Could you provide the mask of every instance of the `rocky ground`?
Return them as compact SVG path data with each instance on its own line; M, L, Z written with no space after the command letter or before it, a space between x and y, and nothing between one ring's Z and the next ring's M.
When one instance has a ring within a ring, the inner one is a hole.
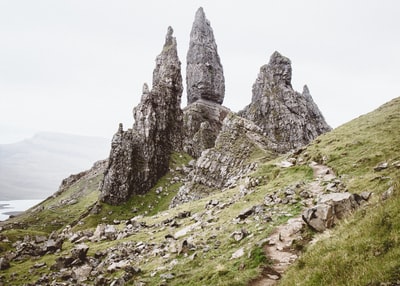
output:
M268 238L267 243L264 247L265 254L271 260L271 265L264 268L261 277L251 283L252 286L265 286L276 285L279 280L282 276L287 268L298 258L299 252L294 246L300 243L308 243L300 241L307 239L304 235L306 224L301 215L290 219L284 224L278 226ZM331 187L341 185L341 181L336 177L332 169L325 165L313 162L309 165L313 168L314 177L313 181L309 182L304 188L308 193L303 201L306 208L313 206L313 200L326 194L327 186L332 193L337 194L337 189ZM289 166L291 162L283 162L283 165ZM348 209L342 212L348 212L352 210Z

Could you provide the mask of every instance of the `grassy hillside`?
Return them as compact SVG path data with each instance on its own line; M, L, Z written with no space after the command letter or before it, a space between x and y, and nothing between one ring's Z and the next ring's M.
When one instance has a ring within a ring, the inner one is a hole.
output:
M326 234L317 236L318 241L315 245L309 246L304 254L286 275L279 285L381 285L380 282L395 283L389 285L399 285L400 281L400 98L396 98L372 112L356 119L319 138L301 154L306 158L325 162L345 179L349 192L359 193L363 191L372 191L373 195L368 207L362 209L353 216L342 222L338 227ZM388 162L388 168L375 172L374 167L383 162ZM389 189L394 193L389 199L382 200L382 194Z
M1 232L0 257L15 250L17 240L24 240L25 236L49 235L54 231L60 235L67 227L72 234L94 231L99 224L112 225L120 235L126 229L131 218L140 225L135 230L117 239L84 240L89 248L87 263L98 260L97 275L88 277L84 284L95 285L101 275L109 284L123 277L129 281L127 285L247 285L262 273L266 266L272 263L264 254L263 247L275 227L300 214L303 208L301 193L313 179L313 172L309 165L312 160L328 165L339 175L349 191L355 193L370 191L374 193L370 201L352 216L343 221L336 228L319 236L308 230L304 235L307 242L312 234L317 242L304 248L301 241L293 247L304 252L300 258L289 270L280 285L377 285L381 282L393 282L400 278L400 217L399 212L400 188L400 97L371 113L354 120L319 138L300 152L265 162L265 154L258 154L253 159L259 163L257 171L239 181L236 187L212 195L204 199L187 203L168 210L168 203L179 188L185 175L182 168L192 159L185 154L174 154L170 163L170 172L146 195L133 198L123 206L109 206L101 203L92 209L98 195L98 184L102 176L99 172L76 182L58 196L50 198L39 207L0 225L4 228ZM11 267L2 271L1 281L7 285L22 285L29 282L33 283L45 275L59 282L77 284L75 278L64 278L51 269L57 260L70 254L76 244L65 238L61 251L36 257L23 256L11 262ZM105 270L113 263L129 257L129 266L140 268L140 272L127 276L127 269ZM294 201L272 205L264 204L266 195L285 198L285 190L294 190ZM286 169L276 164L290 157L296 157L298 163ZM60 203L72 199L79 192L78 202L70 205ZM388 163L386 169L377 172L374 167L383 162ZM394 194L383 201L381 195L390 188ZM145 245L147 250L137 253L140 245ZM251 209L250 215L242 215ZM191 245L183 248L184 243ZM236 240L236 235L243 236Z

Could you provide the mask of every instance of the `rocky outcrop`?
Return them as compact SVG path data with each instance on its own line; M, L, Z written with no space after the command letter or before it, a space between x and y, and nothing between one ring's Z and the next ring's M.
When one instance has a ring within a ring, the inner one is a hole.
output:
M187 55L187 67L186 74L188 106L184 110L184 135L183 150L195 158L200 157L202 151L214 147L215 141L221 129L223 120L230 110L221 105L224 99L225 87L223 70L217 50L217 46L214 37L210 23L206 18L203 9L199 8L196 14L190 37L189 49Z
M319 135L331 130L318 108L312 99L308 87L305 85L302 93L294 91L291 84L292 69L290 60L277 52L274 52L268 64L261 67L256 81L253 86L252 102L242 111L238 114L254 122L263 129L263 133L275 144L277 152L285 152L306 145Z
M199 199L204 197L214 190L219 190L234 186L238 180L257 168L257 164L253 159L259 157L274 157L275 155L271 150L271 144L266 137L262 135L262 130L253 123L230 112L224 119L222 128L215 142L215 146L202 152L201 156L197 160L193 169L188 176L188 182L182 186L172 201L170 206L173 207L185 202Z
M184 134L183 150L194 158L198 158L204 150L214 147L216 139L222 127L223 120L230 111L229 109L221 105L207 100L200 99L189 105L183 110L184 114L183 126Z
M66 178L62 180L61 184L59 187L58 192L54 193L52 197L56 197L62 194L67 190L74 184L86 177L93 177L104 172L108 163L107 159L103 160L101 160L94 163L91 169L75 174L73 174ZM76 197L79 197L79 192L75 192Z
M335 193L325 194L320 197L318 201L317 205L304 211L302 217L305 222L312 228L319 232L323 232L325 230L334 226L341 219L348 215L353 211L359 207L362 203L368 200L370 194L359 195L346 192L344 193Z
M169 27L162 53L156 59L156 66L153 73L153 84L151 92L145 83L140 104L133 110L135 122L132 129L124 131L121 123L118 131L113 137L108 166L102 183L100 199L104 202L115 205L123 203L133 195L146 193L154 184L162 176L168 171L170 154L174 151L182 149L182 124L183 116L180 108L181 96L183 91L180 63L177 54L176 38L172 37L173 29Z
M223 70L217 50L217 46L214 37L213 31L208 20L206 19L205 14L202 8L199 8L196 13L190 36L190 40L189 49L187 55L187 67L186 71L187 93L188 105L200 99L203 99L222 104L224 98L225 86Z

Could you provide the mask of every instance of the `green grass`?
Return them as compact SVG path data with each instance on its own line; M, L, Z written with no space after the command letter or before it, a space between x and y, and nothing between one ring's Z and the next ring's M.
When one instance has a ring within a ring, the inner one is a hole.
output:
M369 285L380 285L380 282L389 282L394 283L400 281L400 214L399 210L400 196L398 192L394 198L368 209L363 209L350 219L341 223L332 233L330 237L319 241L316 245L310 246L305 253L286 275L280 285Z
M363 207L352 216L343 221L327 235L321 235L316 245L307 247L305 252L295 265L286 274L279 285L378 285L382 282L399 283L400 275L400 170L391 164L400 160L400 98L396 98L375 111L354 120L325 135L320 137L300 155L307 160L323 161L345 180L348 190L354 193L369 191L374 193L368 206ZM393 187L395 195L383 202L379 196L390 187ZM388 162L390 167L379 172L374 171L374 167L380 162Z
M263 267L270 264L262 249L262 243L276 226L284 223L291 217L299 215L302 210L302 203L273 206L272 222L258 221L254 215L239 224L234 220L243 210L256 205L263 205L266 194L275 193L280 194L288 187L299 185L303 187L313 179L313 172L307 163L315 161L327 164L342 178L350 192L359 193L363 191L374 192L371 201L353 216L349 217L327 234L314 236L320 240L314 245L307 245L302 241L295 243L294 247L304 253L282 280L280 285L377 285L381 282L394 282L400 279L400 170L391 164L400 159L399 129L400 123L400 99L395 99L374 112L359 118L320 137L295 157L304 163L285 169L275 165L288 156L273 159L261 149L254 148L249 156L259 164L259 168L250 176L261 182L247 196L240 197L240 187L245 181L239 181L237 187L220 192L212 192L209 197L181 205L173 209L168 209L170 201L182 183L170 183L174 176L183 176L176 168L188 163L191 159L189 155L176 153L171 157L170 168L175 171L165 175L148 194L136 196L120 207L102 204L99 214L87 213L88 207L97 201L98 193L97 187L101 176L77 183L64 193L43 203L44 210L16 217L14 222L19 222L21 227L1 232L12 241L20 239L25 235L47 234L53 230L61 230L66 224L75 223L73 230L93 229L100 223L111 223L115 219L120 220L129 219L137 215L144 215L140 220L149 225L156 225L167 219L171 219L184 210L193 213L206 213L205 205L212 199L229 205L223 209L214 209L215 221L180 238L177 243L192 236L198 248L185 255L172 253L166 258L155 256L143 261L134 261L143 271L128 284L136 280L144 281L147 285L159 285L163 282L159 274L174 273L175 278L167 281L167 285L246 285L262 273ZM144 241L159 244L165 242L165 236L195 223L191 218L178 219L179 227L149 228L117 241L86 242L89 246L89 256L93 256L97 251L116 247L119 243ZM5 279L17 285L36 280L44 273L49 272L49 268L37 269L30 275L29 270L37 262L46 262L49 267L58 256L68 254L74 245L66 240L61 253L15 263L3 273ZM78 204L55 208L60 201L80 192L84 193ZM234 241L229 234L244 227L250 235L238 242ZM379 196L392 185L396 194L389 200L381 201ZM372 169L383 160L389 162L389 168L379 172ZM244 248L244 256L231 260L232 253L240 248ZM316 234L305 229L307 241ZM5 250L13 248L10 243L0 245ZM115 277L124 274L120 271L106 276ZM178 264L171 269L166 268L175 260ZM160 194L155 193L158 187L164 188ZM19 274L14 280L11 276L14 272ZM207 252L203 250L206 245L210 246ZM57 224L51 223L56 218Z
M162 211L167 210L172 199L183 184L180 182L170 183L173 177L177 177L182 178L182 175L175 171L173 173L169 172L159 180L155 186L147 193L143 195L138 195L134 196L125 203L118 206L114 206L104 203L97 202L101 207L100 213L95 214L91 214L83 219L81 224L75 226L74 230L80 230L90 228L94 228L98 225L100 221L104 223L111 223L115 220L127 220L138 215L152 216ZM181 167L189 163L192 159L187 153L173 153L170 162L170 169L174 170L178 167ZM157 194L156 190L160 187L162 188L162 193Z

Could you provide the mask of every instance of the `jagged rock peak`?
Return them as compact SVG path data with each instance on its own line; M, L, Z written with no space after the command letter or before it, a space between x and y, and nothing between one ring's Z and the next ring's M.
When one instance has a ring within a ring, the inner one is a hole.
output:
M196 13L190 36L189 49L187 55L186 84L187 82L187 99L189 105L200 98L222 104L223 102L225 91L225 86L223 70L217 50L217 47L212 29L210 23L206 18L203 8L200 7Z
M156 61L156 66L153 72L153 84L152 88L155 89L165 87L173 89L179 92L183 91L181 72L181 63L178 58L176 38L172 36L173 32L172 27L168 27L168 29L164 44L163 49L159 56L157 56Z
M252 103L238 114L254 122L261 127L265 135L274 143L276 147L275 151L284 152L300 147L307 144L319 135L331 130L311 96L308 87L304 86L302 93L294 91L291 84L291 78L292 74L291 61L277 52L274 52L270 58L269 63L261 67L257 78L253 86Z
M283 84L287 86L291 87L291 79L292 75L291 60L286 57L282 56L279 52L276 51L271 55L269 63L267 66L269 73L271 83L279 84Z
M132 129L123 132L122 123L112 140L109 162L102 182L100 199L104 202L114 205L122 204L135 194L144 194L168 171L170 155L174 152L182 149L182 135L183 115L180 106L183 87L182 85L181 66L177 53L176 40L172 36L173 30L169 26L163 50L156 59L156 66L153 72L153 84L150 92L147 83L143 85L141 101L133 110L135 122Z

